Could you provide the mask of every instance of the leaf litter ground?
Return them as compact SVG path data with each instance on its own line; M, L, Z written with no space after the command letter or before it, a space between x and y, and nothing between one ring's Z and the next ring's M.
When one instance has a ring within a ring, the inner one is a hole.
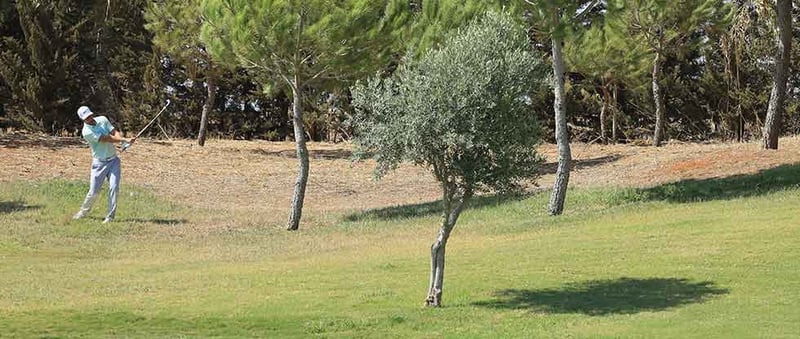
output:
M143 139L123 155L123 187L133 184L166 200L207 212L209 216L196 219L192 228L220 228L283 227L287 217L297 166L293 142L209 140L203 148L191 140L162 141ZM647 187L680 180L716 178L753 173L782 165L800 163L800 137L781 138L779 151L761 150L759 143L688 143L672 142L661 148L628 145L572 144L574 166L570 181L571 187ZM311 169L304 211L304 227L317 227L329 225L347 214L382 207L430 202L439 198L438 186L425 169L406 164L378 182L373 177L374 161L354 162L351 158L351 144L310 143ZM90 163L90 151L82 139L24 134L0 134L0 182L49 179L86 180ZM545 144L539 148L547 160L536 183L543 189L552 185L557 156L555 145Z

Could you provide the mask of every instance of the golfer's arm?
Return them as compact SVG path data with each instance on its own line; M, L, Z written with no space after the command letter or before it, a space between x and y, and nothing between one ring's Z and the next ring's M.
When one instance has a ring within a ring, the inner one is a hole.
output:
M118 130L114 129L110 135L104 135L99 138L100 141L110 143L123 142L128 141L122 137Z

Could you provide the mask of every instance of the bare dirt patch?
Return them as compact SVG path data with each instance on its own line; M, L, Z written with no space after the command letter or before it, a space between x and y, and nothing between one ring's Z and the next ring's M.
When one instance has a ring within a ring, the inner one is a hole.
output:
M191 139L168 142L144 139L123 155L123 184L134 184L167 199L212 212L219 221L235 219L240 223L280 227L286 220L297 166L293 143L284 142L209 140L205 147L199 147ZM700 179L753 173L780 165L800 163L800 137L780 139L780 151L761 150L758 144L714 143L708 144L670 143L660 148L624 145L572 144L572 150L575 161L570 183L574 187L630 186L643 187L687 179ZM341 214L375 208L432 201L439 198L438 188L431 176L422 168L405 165L379 182L373 179L374 162L352 162L350 144L310 143L311 171L304 211L304 222L311 224L325 224ZM0 181L31 180L53 178L86 180L90 162L90 151L81 139L12 134L0 136ZM555 145L542 145L541 151L549 161L542 169L543 175L537 182L544 188L551 186L555 170L556 150Z

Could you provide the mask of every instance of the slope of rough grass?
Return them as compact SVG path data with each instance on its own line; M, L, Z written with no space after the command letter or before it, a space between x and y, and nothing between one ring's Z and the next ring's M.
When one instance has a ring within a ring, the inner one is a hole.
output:
M592 337L660 337L671 338L792 337L800 333L800 248L798 169L790 168L780 174L789 177L770 189L753 194L704 195L696 199L673 199L668 195L692 191L663 188L660 196L632 189L570 191L566 215L554 219L543 214L546 194L514 199L482 197L462 217L448 246L443 309L422 308L427 282L429 250L438 222L435 205L400 206L340 216L338 224L293 233L255 226L228 228L211 223L251 223L247 217L220 220L221 211L199 210L171 203L126 186L116 223L101 225L104 202L101 198L90 219L75 221L69 219L85 193L85 184L61 181L17 182L0 186L0 336L173 337L177 336L266 337ZM740 180L762 187L774 176L708 182L712 187L745 192Z

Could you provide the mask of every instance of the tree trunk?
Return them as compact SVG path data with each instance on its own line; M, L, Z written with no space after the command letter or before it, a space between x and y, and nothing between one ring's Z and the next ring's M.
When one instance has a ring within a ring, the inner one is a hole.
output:
M447 242L452 231L464 207L471 197L471 192L464 193L453 208L451 194L445 191L444 198L444 209L442 225L438 235L431 247L431 264L430 279L427 297L425 300L425 305L431 307L438 307L442 306L442 297L445 262L445 251Z
M607 143L606 134L607 136L606 129L606 119L607 109L609 105L610 101L610 97L607 85L602 85L601 87L603 94L602 104L600 112L600 139L603 143Z
M206 138L208 113L214 108L217 90L214 76L211 73L210 66L208 73L206 76L207 94L207 98L202 110L200 125L198 135L198 146L204 146Z
M776 55L773 87L771 92L763 133L763 145L764 149L778 149L778 140L780 133L785 101L791 49L792 33L792 20L791 16L792 4L792 0L777 0L777 50Z
M655 106L655 111L656 119L654 131L653 144L656 147L660 147L662 142L664 125L664 116L665 112L664 104L659 83L660 75L660 68L661 56L660 51L656 51L652 74L652 87Z
M737 124L737 142L741 142L740 143L744 142L745 130L745 124L746 122L741 110L741 105L738 105L737 110L738 121Z
M288 222L288 230L297 230L299 227L309 173L309 155L306 143L304 124L302 115L301 98L301 94L299 76L296 75L293 87L293 117L294 133L297 157L299 161L299 168L297 178L294 187L294 191L292 201L292 208Z
M617 123L618 101L618 89L616 85L614 85L612 93L613 103L611 115L612 123L612 142L616 144L617 142Z
M605 122L607 103L604 101L602 104L600 112L600 139L602 143L607 143L606 136L606 129Z
M431 247L431 267L429 287L427 297L425 301L425 305L431 307L440 307L442 304L442 297L445 262L445 252L447 241L454 225L444 222L441 227L438 235Z
M97 27L95 58L102 69L98 81L98 88L103 94L103 102L107 111L117 114L116 118L120 118L119 114L120 110L119 101L113 88L113 81L111 77L112 72L106 56L103 49L102 39L108 20L111 5L111 1L107 0L103 21L94 25Z
M549 203L548 213L551 215L559 215L563 213L564 204L569 180L571 156L567 126L565 104L565 87L564 82L565 70L562 52L561 39L554 36L552 40L553 64L554 78L555 84L554 89L555 99L554 103L555 119L555 133L558 149L558 165L553 189Z
M285 91L281 91L274 97L274 103L276 110L280 115L279 120L275 123L277 124L276 128L278 132L276 139L278 141L288 141L291 134L291 120L293 115L292 110L292 100Z

